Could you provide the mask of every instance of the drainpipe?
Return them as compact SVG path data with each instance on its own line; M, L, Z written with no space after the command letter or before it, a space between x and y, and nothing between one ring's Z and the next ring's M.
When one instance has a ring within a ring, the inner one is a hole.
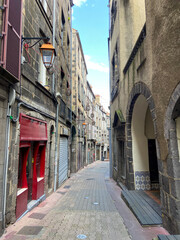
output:
M70 85L71 91L72 93L72 8L74 5L72 1L69 3L71 4L70 17L70 38L71 42L70 47ZM72 124L72 95L71 93L70 103L70 111L71 109L70 120Z
M59 104L57 100L57 97L61 95L57 93L56 96L56 125L55 123L56 127L55 144L55 164L54 162L55 167L54 172L55 170L54 175L54 192L56 191L57 179L57 152L58 136L58 121L59 117L58 119L59 113ZM55 46L55 34L56 18L56 0L53 0L53 46ZM55 75L53 72L52 81L52 94L56 95L55 94Z
M2 211L2 228L5 229L5 225L6 221L5 216L6 211L6 207L7 189L7 175L8 171L9 155L9 146L10 128L10 122L11 110L11 106L14 104L16 95L15 90L12 88L10 88L9 95L7 111L6 131L5 148L5 160L4 165L3 182L3 194Z
M56 0L53 0L53 37L52 35L53 41L53 45L55 48L55 42L56 44L55 39L55 32L56 18ZM52 92L54 95L55 91L55 75L53 72L52 81Z
M55 143L55 167L54 182L54 192L55 192L57 188L56 189L57 182L56 184L57 180L57 156L58 158L57 154L57 150L58 136L58 124L59 108L59 104L57 100L56 113L56 128ZM56 98L61 98L61 94L59 92L56 94Z
M11 108L8 103L7 115L6 128L6 134L5 147L6 145L5 154L5 158L3 180L3 201L2 218L2 226L4 230L5 228L5 224L6 220L5 218L6 208L6 204L7 188L7 174L8 170L9 154L9 141L10 125L10 117L9 117L11 114Z

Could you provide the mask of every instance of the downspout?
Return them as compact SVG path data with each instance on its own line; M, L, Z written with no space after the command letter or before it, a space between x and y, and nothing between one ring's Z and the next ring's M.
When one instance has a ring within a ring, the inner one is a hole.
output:
M71 91L70 102L70 115L71 129L70 133L72 132L72 11L73 3L74 2L70 1L70 87ZM72 154L72 134L70 134L70 158L69 161L70 161L69 164L69 173L71 172L71 168Z
M57 100L57 94L56 97L56 125L55 123L56 127L55 142L55 161L54 166L55 164L54 172L55 170L54 175L54 192L56 191L57 179L57 151L58 135L58 127L59 111L59 104ZM56 0L53 0L53 46L55 46L55 33L56 17ZM53 72L52 81L52 93L55 97L55 75Z
M71 91L72 93L72 8L74 4L71 2L70 5L71 3L70 16L70 42L71 40L70 49L70 85ZM72 95L71 93L70 103L70 108L71 112L70 117L70 121L72 124Z
M3 182L3 193L2 210L2 228L5 229L6 219L5 220L6 207L7 189L7 176L8 172L9 154L9 146L10 128L10 124L11 110L11 106L14 104L16 95L15 90L12 88L10 88L9 95L7 111L6 129L5 149L5 161L4 165Z
M10 122L11 108L8 102L7 115L6 128L6 132L5 147L6 145L5 154L5 158L4 169L3 180L4 178L3 183L3 203L2 216L3 214L2 219L2 228L5 229L5 225L6 221L5 217L6 209L6 205L7 189L7 174L8 170L9 154L9 143L10 127Z
M59 104L57 100L56 111L56 127L55 142L55 164L54 162L55 167L54 180L54 192L56 191L57 179L57 150L58 134L58 124L59 108ZM56 97L58 96L57 94Z
M54 48L56 43L55 40L55 32L56 18L56 0L53 0L53 36L52 34L53 42L53 43ZM55 75L53 72L52 81L52 92L54 95L55 91Z

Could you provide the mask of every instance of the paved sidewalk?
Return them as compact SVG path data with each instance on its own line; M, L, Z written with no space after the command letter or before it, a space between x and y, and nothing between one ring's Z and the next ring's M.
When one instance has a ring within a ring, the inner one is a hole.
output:
M24 240L28 239L41 240L39 239L45 240L49 239L54 240L73 240L77 239L79 234L79 239L100 240L115 240L119 239L123 240L127 240L131 239L123 223L123 221L117 210L111 197L106 188L106 179L108 168L108 162L102 162L98 161L83 169L74 175L59 189L37 207L30 212L20 220L8 228L6 234L5 233L1 239ZM35 234L33 235L25 235L27 234Z
M74 240L78 239L97 240L127 240L131 239L136 240L150 240L158 234L168 234L163 227L155 227L143 228L121 198L120 194L121 190L112 179L109 179L109 162L103 162L97 161L75 174L65 182L63 186L60 188L37 207L27 214L20 220L7 228L5 234L0 239L1 240L61 240Z

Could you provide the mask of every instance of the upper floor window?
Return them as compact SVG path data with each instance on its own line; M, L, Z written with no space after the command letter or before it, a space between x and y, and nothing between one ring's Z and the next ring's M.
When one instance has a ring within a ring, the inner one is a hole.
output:
M117 4L116 0L114 0L112 4L111 11L111 37L113 32L115 20L116 19L117 9Z
M67 60L69 63L69 59L70 47L70 42L68 34L67 37Z
M48 5L47 4L47 0L40 0L44 8L45 12L47 12Z
M65 19L63 11L62 10L61 23L61 45L63 46L64 37L65 25Z

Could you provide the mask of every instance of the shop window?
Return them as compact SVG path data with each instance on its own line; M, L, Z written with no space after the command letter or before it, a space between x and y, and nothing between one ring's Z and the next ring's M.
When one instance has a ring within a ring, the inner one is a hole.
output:
M39 149L37 154L36 163L36 170L37 178L45 177L44 176L44 148L45 150L44 146L39 146Z
M27 158L28 158L30 148L28 147L24 147L26 148L20 148L19 159L18 174L18 188L27 188L27 184L26 171Z

